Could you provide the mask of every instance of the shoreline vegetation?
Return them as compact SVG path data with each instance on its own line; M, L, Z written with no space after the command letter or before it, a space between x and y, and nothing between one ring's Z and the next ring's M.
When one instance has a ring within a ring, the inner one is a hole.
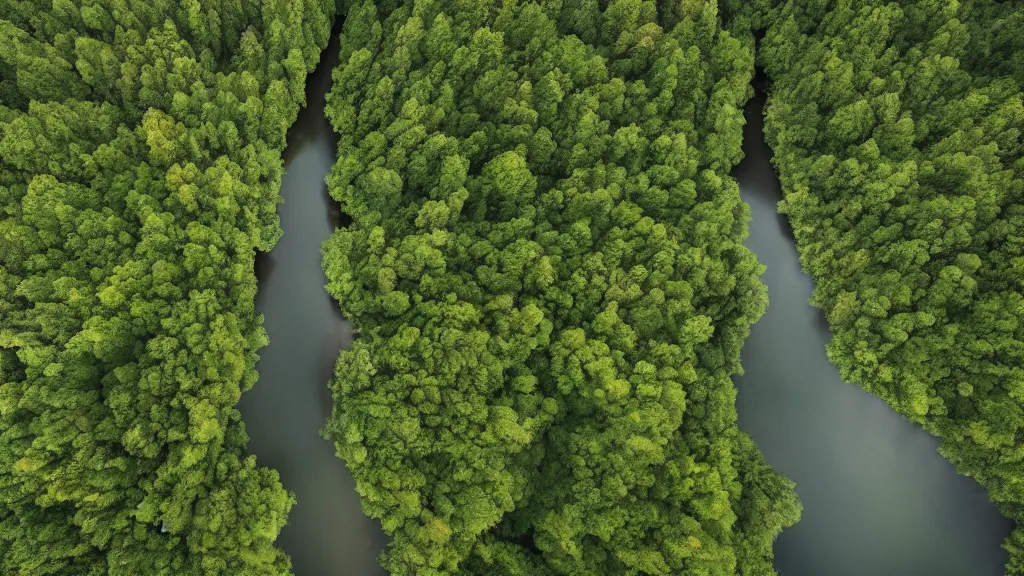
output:
M354 474L364 507L393 537L382 562L394 574L771 574L772 539L800 514L792 484L769 469L747 435L737 429L731 374L738 372L741 344L767 303L756 257L743 245L749 213L729 172L742 155L742 107L752 93L753 41L723 30L715 2L663 3L617 0L607 3L461 2L357 3L346 16L341 57L326 112L340 138L338 161L328 180L329 190L353 222L323 246L328 288L362 337L341 354L333 383L334 413L326 430Z
M256 381L257 350L267 344L261 317L255 314L255 250L268 251L280 236L276 210L286 132L304 99L304 82L327 43L335 2L145 0L42 3L0 0L0 519L0 572L22 576L290 575L290 559L273 544L293 502L274 472L244 453L247 437L234 404Z
M684 293L695 313L707 318L710 338L695 343L690 362L700 379L681 382L685 407L669 427L618 427L679 384L676 365L651 365L660 397L644 397L631 357L656 358L659 345L688 345L687 321L671 316L673 274L657 275L658 250L623 251L621 239L650 220L679 245L701 247L700 236L674 235L697 212L709 168L729 188L728 167L738 161L738 131L730 116L749 95L755 36L761 45L757 58L771 84L766 126L786 196L780 207L793 221L803 265L818 284L812 303L826 310L834 336L828 355L844 374L944 440L941 453L986 486L1004 514L1018 521L1020 400L1012 385L1020 377L1021 174L1020 51L1013 29L1022 17L1008 2L915 3L784 2L725 6L707 40L684 34L708 25L712 3L684 2L681 14L656 2L497 4L472 17L435 1L356 6L328 112L342 140L329 188L354 224L324 245L328 288L368 338L340 358L334 384L335 411L327 430L355 474L365 507L396 538L384 563L394 572L441 573L458 563L461 570L506 573L772 573L770 542L799 512L788 486L766 467L743 488L757 492L762 481L782 508L732 503L738 539L718 539L720 555L684 550L709 534L692 500L675 509L698 522L668 536L629 512L665 503L658 478L678 458L700 458L702 441L743 433L690 426L687 416L706 416L701 400L732 393L728 380L716 388L712 374L737 372L729 329L741 339L764 308L757 272L740 264L728 284L740 315L700 308L700 288ZM656 143L661 136L681 134L698 149L693 167L664 178ZM679 439L694 452L659 451L654 461L636 457L638 437L671 447ZM745 215L736 212L732 224L703 230L742 242ZM1023 570L1018 530L1003 544L1011 554L1008 574ZM490 75L474 75L475 49L487 39ZM551 105L543 74L568 71ZM527 199L498 195L488 181L504 181ZM731 53L732 71L715 59L733 41L743 48ZM444 428L452 420L467 424L472 432L452 438ZM578 73L561 45L581 44ZM674 106L656 108L671 75ZM624 87L609 97L593 85L606 80ZM536 316L536 333L514 320L527 311ZM466 358L451 362L451 346L467 341ZM693 204L679 203L684 185L698 191ZM632 221L614 218L623 206L640 210ZM757 537L743 533L744 520L765 528ZM676 45L700 63L672 59ZM531 279L537 269L552 270L545 285ZM593 117L575 111L591 96ZM523 344L505 330L524 326ZM712 196L716 205L729 205L729 193ZM473 524L472 506L490 521ZM644 116L655 109L667 127ZM647 308L651 291L665 299ZM746 465L735 449L734 470ZM585 132L589 149L576 147Z
M1007 575L1024 575L1024 337L1024 52L1020 42L1024 11L1012 2L919 0L897 3L874 1L809 4L790 0L765 13L759 59L772 83L764 124L785 195L779 209L791 222L803 268L815 282L811 303L825 312L833 337L826 351L845 381L856 383L941 440L940 451L963 474L978 480L1003 514L1019 524L1003 546L1010 554Z
M55 0L46 3L0 0L0 572L22 576L291 575L290 559L273 544L294 502L276 473L245 454L247 437L235 404L256 382L257 351L268 343L255 307L254 255L275 245L283 148L335 16L345 20L326 113L340 140L328 190L350 220L321 249L328 288L360 337L341 354L330 386L335 408L323 431L354 475L364 510L394 538L380 560L392 574L772 576L772 540L801 513L792 482L775 473L736 422L734 376L744 340L768 303L759 262L743 244L750 215L729 172L741 159L743 112L757 65L770 81L765 127L801 258L833 333L828 356L842 374L942 440L941 454L984 486L1005 515L1019 523L1024 515L1024 43L1024 8L1001 1L667 0L348 0ZM1024 531L1009 537L1007 575L1024 576Z

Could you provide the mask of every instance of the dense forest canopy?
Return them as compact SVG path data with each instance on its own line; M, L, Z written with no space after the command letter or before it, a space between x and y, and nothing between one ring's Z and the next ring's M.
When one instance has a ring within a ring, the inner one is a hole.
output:
M276 475L245 454L246 435L234 405L256 381L256 351L268 342L254 307L253 254L276 243L282 149L336 12L346 19L326 112L340 139L329 191L353 221L322 249L328 287L361 336L338 360L332 388L335 409L325 429L355 476L364 507L394 537L381 562L394 574L772 576L772 540L800 515L792 483L776 474L736 423L734 386L742 343L768 303L760 264L743 244L750 215L729 172L741 158L742 111L757 61L771 79L766 125L801 257L833 331L829 355L842 373L942 439L942 454L983 484L1008 517L1024 520L1024 38L1024 9L1013 1L871 0L438 0L0 0L0 572L19 575L288 575L290 561L273 543L293 502ZM1024 575L1024 532L1008 539L1009 574Z
M241 393L255 383L256 350L267 342L253 303L256 286L253 271L254 250L268 250L280 235L276 213L284 136L302 101L304 80L327 41L334 1L58 0L42 2L0 0L0 572L16 576L290 574L289 559L272 545L293 503L273 472L244 454L246 436L235 407Z
M921 0L900 2L860 1L785 2L762 14L767 30L759 55L771 80L765 130L786 195L779 209L790 217L803 264L817 284L812 301L826 312L833 336L827 353L846 380L860 384L943 440L940 451L963 473L978 479L1006 515L1020 523L1024 518L1024 138L1024 50L1020 43L1024 13L1019 2ZM1024 535L1019 528L1005 544L1011 555L1008 574L1024 574Z
M327 430L355 476L364 507L394 538L383 560L392 574L609 574L688 575L773 574L771 542L800 513L791 484L768 468L749 438L737 429L731 375L738 372L741 343L767 303L757 260L743 245L749 214L728 171L741 158L742 106L752 92L753 37L723 30L716 1L661 3L637 0L563 2L418 0L394 5L362 1L346 17L341 58L326 111L340 138L338 160L328 180L330 191L353 221L324 244L328 288L362 335L351 350L341 353L333 383L335 411Z

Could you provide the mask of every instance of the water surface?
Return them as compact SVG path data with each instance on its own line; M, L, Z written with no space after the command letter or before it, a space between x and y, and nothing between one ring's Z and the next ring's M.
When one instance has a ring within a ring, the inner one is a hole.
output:
M937 440L890 409L883 401L842 380L824 353L830 335L822 312L807 303L813 283L801 270L788 221L775 210L782 193L762 133L763 92L747 105L744 138L745 159L735 171L743 199L751 206L750 236L746 244L768 268L762 279L769 288L769 309L755 326L741 353L745 376L737 377L739 426L750 434L776 471L794 480L804 508L801 522L781 533L775 545L776 567L781 576L1002 576L1007 555L999 546L1014 526L988 500L986 493L974 480L956 473L953 466L937 453Z
M376 559L385 541L379 522L364 517L351 475L335 454L333 444L318 435L332 409L328 385L339 350L351 345L351 327L324 289L325 279L320 260L320 244L334 232L333 203L328 196L324 179L335 161L336 139L324 115L324 96L330 87L331 71L337 64L339 26L335 26L331 40L316 71L307 78L306 93L307 105L289 131L281 193L284 201L278 208L284 235L269 254L258 254L257 269L259 288L256 300L257 313L263 313L270 344L260 352L259 381L243 395L239 405L250 439L248 448L262 464L279 470L284 487L296 495L297 501L277 542L291 557L295 576L373 576L384 574Z
M781 193L761 131L764 96L760 94L748 104L744 146L746 158L734 173L753 215L748 245L768 268L762 280L769 286L770 307L754 327L741 355L746 374L736 378L740 427L750 433L775 469L795 481L804 509L801 522L783 532L775 544L776 566L782 576L1001 576L1007 555L999 546L1013 524L999 515L978 483L959 475L936 451L938 441L854 385L843 383L823 352L829 335L822 313L807 303L813 285L800 269L788 222L775 211ZM327 385L339 349L351 345L351 329L325 291L319 245L333 233L336 207L327 195L324 179L335 159L336 141L323 114L324 99L338 55L337 26L331 43L307 83L307 104L289 133L279 211L284 236L271 253L259 255L257 309L263 315L271 344L261 351L258 382L239 404L250 438L249 449L263 465L279 469L284 486L299 500L277 542L291 557L296 576L374 576L385 574L375 559L386 541L378 523L363 516L350 474L335 454L333 445L318 435L331 410Z

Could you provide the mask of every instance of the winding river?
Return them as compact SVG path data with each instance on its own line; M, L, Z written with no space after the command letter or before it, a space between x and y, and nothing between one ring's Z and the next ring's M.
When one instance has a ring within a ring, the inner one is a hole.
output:
M804 509L802 522L783 532L776 543L776 565L781 576L1000 576L1007 557L999 545L1013 525L996 511L975 481L959 475L936 451L937 441L858 388L842 382L823 352L829 336L822 314L807 303L812 282L801 272L788 223L775 212L780 190L761 131L764 96L760 94L748 104L744 146L746 158L735 172L743 198L752 208L751 235L746 243L768 267L763 279L769 288L770 306L765 316L755 325L742 353L746 375L736 378L740 427L749 432L777 471L795 480ZM258 384L241 398L240 408L250 436L249 449L263 465L279 469L284 486L299 500L277 542L291 556L296 576L375 576L383 574L376 559L386 540L379 523L363 516L350 474L319 431L331 411L327 386L338 351L351 343L351 329L325 291L319 247L338 224L335 205L327 195L324 180L334 161L336 142L322 110L338 52L337 26L331 43L307 83L307 104L289 133L279 210L284 236L270 254L259 254L257 309L263 313L271 344L260 353Z
M385 574L376 559L386 540L378 521L364 517L351 475L336 454L332 443L318 436L331 411L328 385L339 350L351 344L351 327L324 289L325 279L321 266L320 245L335 229L334 203L328 196L324 179L335 161L336 139L324 115L324 97L330 87L331 73L338 60L340 26L335 26L331 41L314 73L306 79L306 105L289 131L281 193L284 201L278 208L284 235L270 253L257 255L258 289L256 309L265 316L264 324L271 343L260 352L258 383L242 396L239 406L250 438L249 449L263 465L279 470L284 487L295 494L297 501L277 542L291 557L296 576L373 576Z
M750 434L777 472L794 480L804 508L801 521L781 534L775 545L776 567L781 576L1002 576L1007 555L999 546L1014 526L988 501L986 493L974 480L957 474L952 465L937 452L938 440L890 409L883 401L840 379L838 371L826 358L825 346L830 336L823 313L807 304L813 287L810 279L801 271L789 223L775 208L782 195L762 131L765 96L761 91L746 107L747 124L744 134L745 159L735 170L742 197L751 207L750 235L746 244L768 268L762 279L769 288L769 309L753 329L742 351L743 376L737 377L739 426Z

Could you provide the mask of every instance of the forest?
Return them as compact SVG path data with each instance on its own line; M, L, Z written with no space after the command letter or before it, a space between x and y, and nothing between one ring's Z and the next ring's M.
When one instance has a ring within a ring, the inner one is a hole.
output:
M812 302L826 313L833 337L827 353L845 380L860 385L942 440L940 451L962 473L978 480L1004 515L1024 526L1024 136L1024 44L1024 11L1019 3L974 1L955 3L933 0L894 3L859 1L815 4L790 1L768 13L759 57L772 83L766 114L766 136L786 195L779 208L792 223L802 264L816 282ZM1004 545L1011 554L1007 574L1024 574L1024 534L1019 527Z
M749 214L728 171L741 158L742 105L752 93L753 37L724 29L715 2L672 4L639 1L477 4L424 0L390 6L367 0L352 6L345 21L341 62L334 75L327 113L341 141L328 189L353 221L324 246L328 287L361 336L338 360L333 387L334 413L327 430L355 477L364 508L394 538L382 561L392 574L689 574L695 576L771 573L771 541L800 514L791 483L770 470L736 422L733 382L743 341L767 303L757 260L742 244Z
M502 0L0 0L0 573L22 576L291 575L290 558L275 542L295 501L276 473L248 454L237 402L257 381L258 351L269 343L255 304L255 252L268 252L282 235L277 216L285 136L305 100L304 86L339 17L345 21L326 114L338 138L337 162L327 180L328 191L350 220L321 249L327 289L360 336L339 356L330 387L334 411L322 430L354 477L363 508L392 539L380 562L393 575L599 576L604 575L773 576L773 540L802 513L792 482L775 472L737 422L734 385L744 341L769 304L760 263L744 244L751 215L730 172L742 158L743 111L757 67L769 78L766 129L800 256L833 334L827 353L846 381L861 386L943 441L940 450L961 473L977 479L1008 518L1024 521L1024 43L1024 7L1011 0ZM1008 575L1024 576L1024 531L1007 539Z
M328 39L334 2L115 0L33 2L0 0L0 499L0 573L19 576L274 575L290 574L290 560L273 544L293 502L273 470L260 466L245 452L246 436L234 404L256 380L255 362L266 337L253 307L255 250L269 250L280 236L276 213L285 133L302 103L305 78Z

